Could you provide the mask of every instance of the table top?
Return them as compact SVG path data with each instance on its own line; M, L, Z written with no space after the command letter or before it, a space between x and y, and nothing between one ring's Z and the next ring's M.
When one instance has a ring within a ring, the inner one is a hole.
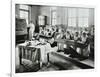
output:
M25 42L18 45L19 47L23 47L36 48L40 48L45 46L47 44L41 44L40 42L28 41L28 42ZM33 42L35 44L28 45L29 42L31 42L32 43Z
M74 40L70 40L62 39L57 39L54 41L58 42L62 42L60 43L65 42L76 42Z
M60 39L56 39L55 41L59 43L74 43L81 44L85 44L83 42L72 40Z

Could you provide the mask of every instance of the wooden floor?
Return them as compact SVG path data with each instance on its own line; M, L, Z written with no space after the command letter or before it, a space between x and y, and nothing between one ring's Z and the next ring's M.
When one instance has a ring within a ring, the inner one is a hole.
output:
M89 62L94 63L94 62L92 62L92 60L90 61L89 59L84 59L80 61L80 60L77 59L78 60L75 59L67 56L66 56L66 54L57 53L57 52L54 53L54 51L51 56L52 56L50 59L53 59L51 61L54 60L54 62L56 62L57 64L60 64L62 67L64 67L65 69L67 69L66 67L68 67L68 70L70 66L72 67L74 66L81 69L91 69L91 68L94 68L95 67L88 64L88 60ZM87 61L87 64L85 63ZM84 61L84 60L86 60ZM53 58L52 58L53 57ZM57 62L58 62L58 63ZM84 62L84 63L83 62Z
M67 60L70 60L68 57L67 59L68 55L67 55L62 52L56 54L52 54L51 53L50 58L51 56L49 66L46 65L41 68L40 69L38 64L37 64L34 66L30 67L32 63L30 62L32 61L24 60L23 58L24 65L19 65L19 59L18 55L19 53L17 45L16 48L16 64L15 62L16 69L16 73L31 72L35 72L39 71L37 72L46 71L51 71L66 70L74 70L83 69L85 64L86 64L86 66L85 68L89 67L87 65L92 66L90 67L94 67L94 61L87 59L86 59L82 61L78 61L78 62L82 62L80 63L75 62L73 63L72 64L73 61L72 60L72 59L71 58L72 63L71 61L70 63L70 61ZM79 65L79 66L75 66L77 65ZM84 64L80 64L82 63L83 63ZM60 57L59 55L60 53ZM76 65L74 64L76 63ZM82 69L81 67L82 65Z

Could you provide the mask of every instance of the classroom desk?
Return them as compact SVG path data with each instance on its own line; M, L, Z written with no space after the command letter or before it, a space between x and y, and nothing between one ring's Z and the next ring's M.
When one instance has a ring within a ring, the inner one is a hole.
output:
M59 39L54 40L58 43L58 47L60 43L60 48L59 49L63 50L65 44L66 45L68 49L70 46L74 46L72 47L75 48L75 41L73 40Z
M83 55L84 54L83 49L87 48L89 46L84 44L83 43L72 40L61 39L57 39L55 40L58 44L59 51L60 50L64 50L65 47L64 46L65 44L67 49L68 48L72 46L72 47L75 51L78 47L79 48L81 49L81 55Z

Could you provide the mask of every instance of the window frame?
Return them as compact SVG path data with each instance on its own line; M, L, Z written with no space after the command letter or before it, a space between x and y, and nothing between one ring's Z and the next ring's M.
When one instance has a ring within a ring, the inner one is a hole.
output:
M57 11L56 10L51 10L51 24L53 26L57 25ZM56 13L54 14L54 13ZM55 15L56 14L56 16ZM54 14L54 15L53 14ZM55 22L54 22L55 21Z
M20 11L27 12L28 13L28 17L26 21L28 25L29 23L30 16L30 12L29 7L31 6L25 5L23 3L23 5L28 7L28 9L22 8L20 8L21 5L19 5L19 16L21 18L20 14L21 16Z

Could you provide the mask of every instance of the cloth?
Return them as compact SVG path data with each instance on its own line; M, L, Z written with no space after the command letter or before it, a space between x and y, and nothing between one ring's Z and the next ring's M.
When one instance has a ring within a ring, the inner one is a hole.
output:
M46 63L47 61L47 54L45 46L41 46L40 48L40 52L41 58L42 63Z
M70 34L66 34L66 39L70 40L70 36L71 38Z
M29 30L29 39L30 41L33 37L35 29L35 25L31 23L29 25L30 29Z
M82 35L81 40L84 44L85 43L87 39L87 37L83 37Z
M39 43L38 41L32 41L31 44L32 42L31 47L36 48L38 48L40 51L39 50L40 54L40 58L42 63L47 63L47 53L55 51L54 52L58 51L57 50L57 47L53 47L53 49L49 43L47 43L44 45L37 45L37 46L35 45ZM20 46L27 46L27 43L26 42L19 45ZM34 44L35 42L36 44Z
M80 37L78 36L74 36L74 40L79 41L80 41Z
M63 34L58 34L56 37L56 39L62 39L63 38Z
M38 48L40 48L41 61L43 63L47 63L47 53L54 52L55 52L59 49L56 47L50 47L52 46L48 43L46 43L46 45L39 46Z

